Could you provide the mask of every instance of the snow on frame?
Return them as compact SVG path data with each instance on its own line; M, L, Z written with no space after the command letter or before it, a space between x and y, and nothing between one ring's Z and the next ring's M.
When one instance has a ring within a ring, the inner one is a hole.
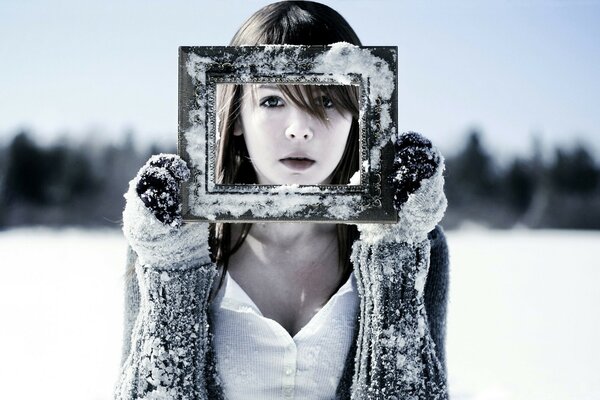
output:
M600 294L596 286L600 279L600 266L596 253L600 232L542 231L447 231L451 260L451 279L447 332L447 355L451 398L457 400L526 400L599 399L600 320L597 310ZM122 289L126 243L119 231L54 230L42 228L0 232L0 247L2 275L0 282L1 350L0 379L2 398L13 399L110 400L116 382L120 360L123 310Z
M348 220L374 204L364 204L363 195L347 193L343 195L325 190L316 186L305 186L300 197L298 189L286 196L267 196L263 193L252 194L227 193L227 196L216 196L208 194L204 176L198 173L189 184L189 199L187 203L191 215L202 217L215 221L218 215L227 214L236 219L250 211L254 217L260 218L295 217L307 210L307 205L319 205L320 210L325 210L327 217L337 220ZM368 49L343 42L331 45L330 49L312 59L310 70L305 70L304 74L317 76L321 74L328 79L341 84L352 84L352 74L358 74L369 86L368 94L371 105L383 104L379 111L379 125L370 128L380 135L370 149L370 164L362 165L365 173L380 170L381 151L397 134L388 102L391 102L396 85L395 72L386 61L375 55ZM281 49L294 50L297 56L303 46L279 45L265 45L264 51L251 53L236 61L236 66L242 66L242 71L237 73L240 81L250 80L254 76L271 76L282 75L290 72L290 54ZM207 127L211 122L206 120L207 112L207 103L201 99L196 102L196 108L189 112L189 128L183 133L187 144L186 150L192 163L191 167L197 171L205 171ZM206 70L215 60L190 53L185 70L202 92L206 87ZM274 194L282 191L275 188L268 193ZM208 131L216 130L214 126L208 126ZM210 179L208 190L212 189Z

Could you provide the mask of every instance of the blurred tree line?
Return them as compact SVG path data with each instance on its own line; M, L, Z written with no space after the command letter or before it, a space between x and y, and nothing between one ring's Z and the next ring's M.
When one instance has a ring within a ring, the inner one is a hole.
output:
M600 229L600 169L591 151L584 144L576 143L568 148L555 147L551 156L545 158L539 141L534 141L533 148L528 156L515 157L501 165L483 145L481 132L471 130L463 148L455 154L446 158L446 192L450 206L442 224L449 228L454 228L466 222L471 222L494 228L508 228L519 226L534 228L578 229Z
M516 226L541 228L600 229L600 169L592 153L583 144L576 144L569 148L555 148L552 157L544 157L539 143L534 145L530 155L516 157L502 164L485 148L480 131L468 132L465 146L453 155L446 155L446 191L450 204L442 225L448 228L456 228L467 222L497 228L510 228ZM0 146L0 229L25 225L76 226L106 226L119 227L128 182L151 154L162 152L175 152L175 148L165 149L154 145L143 149L135 144L130 132L119 145L94 142L77 144L66 140L60 140L49 146L38 145L29 132L21 131L6 146Z
M124 205L123 195L127 188L128 182L151 155L163 151L174 152L175 149L159 149L155 145L141 150L135 145L132 132L127 133L120 144L109 144L92 141L77 144L64 139L49 146L41 146L34 141L31 134L25 131L17 133L9 144L0 147L0 229L25 225L78 226L95 227L99 226L120 227L121 215Z

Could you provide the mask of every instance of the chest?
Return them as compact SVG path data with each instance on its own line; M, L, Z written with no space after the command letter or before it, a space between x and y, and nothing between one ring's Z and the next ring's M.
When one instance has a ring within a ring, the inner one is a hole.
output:
M232 257L229 267L229 272L233 278L256 305L264 317L269 318L279 323L292 337L298 332L311 320L328 301L338 288L342 278L342 272L338 265L337 251L323 253L321 257L317 258L306 255L295 255L283 254L279 257L275 256L267 260L258 259L247 252L240 253L238 257Z
M279 399L293 393L295 398L314 398L318 392L320 398L334 398L347 360L347 355L354 337L358 300L353 279L348 279L321 310L293 337L275 320L263 317L254 303L228 273L224 284L211 306L211 317L216 358L219 375L222 379L224 392L228 398Z

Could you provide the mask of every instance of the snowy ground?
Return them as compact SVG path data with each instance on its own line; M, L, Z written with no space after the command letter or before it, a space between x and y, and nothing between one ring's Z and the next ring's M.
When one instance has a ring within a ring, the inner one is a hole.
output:
M451 290L447 342L451 392L454 400L553 399L600 399L600 313L596 310L600 303L600 263L595 251L600 243L600 233L512 231L508 232L460 231L448 233L452 259ZM122 278L126 245L118 231L98 231L29 229L0 232L0 398L7 399L109 400L117 374L120 357L122 312Z

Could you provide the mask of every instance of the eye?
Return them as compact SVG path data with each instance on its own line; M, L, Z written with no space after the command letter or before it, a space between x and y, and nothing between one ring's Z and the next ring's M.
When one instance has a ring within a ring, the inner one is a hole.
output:
M276 96L269 96L260 100L260 101L259 105L262 107L271 108L284 106L284 102L283 101L280 97Z
M330 97L326 96L321 96L319 100L319 103L325 108L333 108L334 106L334 104Z

